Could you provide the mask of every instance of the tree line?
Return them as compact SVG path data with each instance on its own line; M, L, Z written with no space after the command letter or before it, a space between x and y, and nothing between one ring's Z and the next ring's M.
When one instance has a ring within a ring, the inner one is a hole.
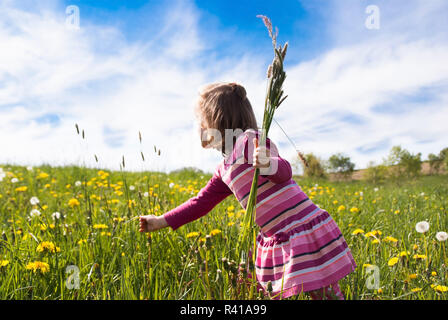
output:
M377 164L373 161L369 162L367 167L363 173L363 179L367 180L373 183L381 183L387 180L396 180L404 178L416 178L422 174L422 163L424 162L421 158L421 153L413 154L407 150L398 145L392 147L387 157L383 159L382 163ZM337 153L324 160L311 153L304 155L308 165L306 168L298 158L291 162L294 171L298 171L301 166L304 177L327 178L331 176L338 180L347 180L351 179L354 172L355 164L351 161L350 157L342 153ZM443 172L448 172L448 148L444 148L437 154L430 153L427 160L430 174L437 174Z

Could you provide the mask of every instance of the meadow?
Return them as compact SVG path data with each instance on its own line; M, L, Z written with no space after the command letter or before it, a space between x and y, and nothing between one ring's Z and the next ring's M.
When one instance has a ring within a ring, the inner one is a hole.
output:
M160 215L196 195L212 176L201 172L186 170L173 173L112 171L79 167L25 167L1 164L0 200L0 299L248 299L248 292L238 279L239 264L234 250L245 211L233 196L229 196L204 217L173 231L169 228L149 234L138 233L138 216L142 214ZM448 299L448 282L446 242L443 232L448 232L448 175L439 175L392 183L373 185L363 181L336 182L294 178L302 189L319 207L328 211L338 224L355 258L357 270L339 283L347 299ZM255 299L270 299L270 293L259 292ZM293 299L310 299L306 294Z

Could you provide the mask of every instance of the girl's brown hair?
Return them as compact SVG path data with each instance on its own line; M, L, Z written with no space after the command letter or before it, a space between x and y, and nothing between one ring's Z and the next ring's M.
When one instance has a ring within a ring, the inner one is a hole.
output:
M232 150L225 150L226 144L225 140L226 138L225 129L233 129L231 130L241 129L243 132L250 128L258 130L256 119L250 102L247 97L245 88L239 84L232 82L219 82L206 85L199 92L199 97L196 105L195 112L201 125L205 125L207 129L211 128L216 129L221 133L221 151L224 157ZM234 135L232 146L235 144L236 138ZM205 143L209 144L214 140L210 140Z

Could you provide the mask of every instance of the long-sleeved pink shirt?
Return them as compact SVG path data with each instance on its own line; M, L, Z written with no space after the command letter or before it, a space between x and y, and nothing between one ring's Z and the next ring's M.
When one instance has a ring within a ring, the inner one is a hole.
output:
M174 230L185 224L200 218L210 212L213 208L227 197L233 193L229 187L220 177L216 171L205 187L202 188L196 196L191 198L184 203L173 209L167 212L163 215L170 227ZM269 179L272 183L280 184L292 178L292 170L288 161L282 158L277 154L271 155L270 160L271 162L269 174L259 176ZM245 139L244 162L247 163L249 158L248 151L253 149L253 144L251 149L248 147L249 140ZM270 150L270 138L266 139L266 148ZM274 168L278 169L274 173L270 173Z

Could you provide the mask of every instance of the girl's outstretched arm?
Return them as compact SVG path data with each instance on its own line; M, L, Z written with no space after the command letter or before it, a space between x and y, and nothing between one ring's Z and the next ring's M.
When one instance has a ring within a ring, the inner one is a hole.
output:
M162 215L169 226L174 230L185 224L200 218L208 213L220 202L233 193L226 184L222 181L220 177L215 174L209 181L205 187L201 189L195 197L191 198L184 203Z

